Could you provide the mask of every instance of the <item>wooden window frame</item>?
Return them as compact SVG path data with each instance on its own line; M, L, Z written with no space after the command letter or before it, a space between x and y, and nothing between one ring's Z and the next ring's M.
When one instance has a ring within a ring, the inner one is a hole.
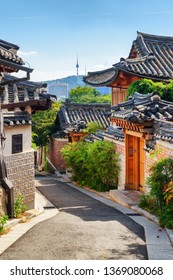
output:
M12 154L14 154L23 152L23 134L16 134L12 135Z

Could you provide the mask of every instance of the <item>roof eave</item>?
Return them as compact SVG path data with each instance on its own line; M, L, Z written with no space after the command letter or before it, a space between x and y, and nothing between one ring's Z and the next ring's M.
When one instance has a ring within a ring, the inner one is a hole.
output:
M20 70L25 72L32 73L33 71L33 69L31 68L29 68L19 64L5 60L1 58L0 59L0 64L5 65L3 66L11 67L11 68L16 70L13 70L18 72Z
M87 82L87 78L90 78L87 76L86 75L83 79L83 81L87 84L91 85L92 86L98 87L103 86L108 86L117 78L119 73L118 68L114 67L104 70L95 72L89 72L87 73L91 76L102 74L106 73L104 72L109 72L111 70L115 70L115 74L108 80L104 82L105 81L97 83L96 83L88 81Z

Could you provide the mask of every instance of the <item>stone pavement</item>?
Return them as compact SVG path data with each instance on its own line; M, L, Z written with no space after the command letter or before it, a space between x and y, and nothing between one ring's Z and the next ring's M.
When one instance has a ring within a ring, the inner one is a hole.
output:
M171 243L173 240L173 232L170 230L166 230L162 228L158 225L156 217L141 209L137 205L139 197L139 193L137 191L133 196L131 191L129 195L129 192L121 190L114 190L108 193L98 193L85 188L81 188L77 186L72 182L70 182L69 178L64 175L62 176L58 175L57 180L65 182L70 186L105 204L117 209L144 227L146 240L146 244L148 253L148 260L173 260L173 243ZM54 206L36 189L36 208L30 211L31 218L29 222L23 223L19 223L19 219L13 219L9 221L7 226L9 227L13 226L13 229L7 234L0 237L0 254L6 250L10 246L19 238L32 227L36 224L52 217L58 213L58 209L54 208ZM41 174L48 175L43 173Z

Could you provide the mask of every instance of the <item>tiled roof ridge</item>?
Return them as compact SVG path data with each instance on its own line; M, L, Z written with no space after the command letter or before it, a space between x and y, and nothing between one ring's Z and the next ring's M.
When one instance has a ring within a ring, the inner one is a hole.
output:
M71 102L67 101L69 102L64 102L62 106L66 107L66 108L70 107L71 108L75 107L73 108L87 107L85 108L89 107L90 108L96 106L94 107L106 108L104 107L109 107L112 105L109 103L83 103Z
M155 58L154 57L152 53L151 55L149 52L149 54L142 57L132 58L125 58L127 59L121 58L119 63L114 64L114 67L118 68L120 71L122 67L127 66L131 64L135 64L134 65L139 63L139 64L146 61L146 60L150 60Z
M142 56L146 56L150 55L151 52L149 50L145 43L143 36L140 34L138 34L137 38L134 42L134 44L138 50L138 46L140 49L140 51Z
M4 40L0 39L0 46L5 46L5 47L10 49L13 48L17 50L19 50L20 47L17 45Z
M159 40L173 41L173 37L171 36L157 35L150 34L137 31L137 35L138 35L142 36L144 40L157 40L161 41Z

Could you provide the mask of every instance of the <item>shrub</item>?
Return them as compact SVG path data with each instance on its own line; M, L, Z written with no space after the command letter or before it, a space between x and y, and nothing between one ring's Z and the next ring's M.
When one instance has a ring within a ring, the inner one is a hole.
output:
M173 159L171 158L166 158L157 162L151 167L150 171L150 175L147 180L147 184L149 185L150 189L150 194L142 196L139 205L140 207L158 216L159 223L163 226L166 227L173 229Z
M156 196L160 209L165 203L164 192L167 185L168 184L173 180L173 159L171 158L166 158L157 162L151 167L150 171L150 175L148 179L147 178L147 183L149 186L151 190L151 194Z
M6 215L1 215L0 213L0 234L4 233L4 227L8 219L8 215L4 214Z
M21 216L22 212L24 212L26 209L26 205L24 205L23 199L24 201L24 197L23 195L19 193L15 202L14 207L14 217L20 218L19 217Z
M101 191L106 191L110 189L117 188L118 186L118 180L120 168L118 155L115 151L115 147L113 143L108 142L97 141L93 143L81 142L70 144L66 146L61 150L64 157L68 166L72 167L73 179L79 182L81 186L87 185L96 190Z
M162 211L160 211L158 217L160 225L167 228L172 229L173 229L173 204L168 204L170 205L164 205L162 209Z
M152 214L156 215L156 214L158 211L157 202L156 197L151 195L152 194L144 194L140 196L140 201L138 205L138 206Z

